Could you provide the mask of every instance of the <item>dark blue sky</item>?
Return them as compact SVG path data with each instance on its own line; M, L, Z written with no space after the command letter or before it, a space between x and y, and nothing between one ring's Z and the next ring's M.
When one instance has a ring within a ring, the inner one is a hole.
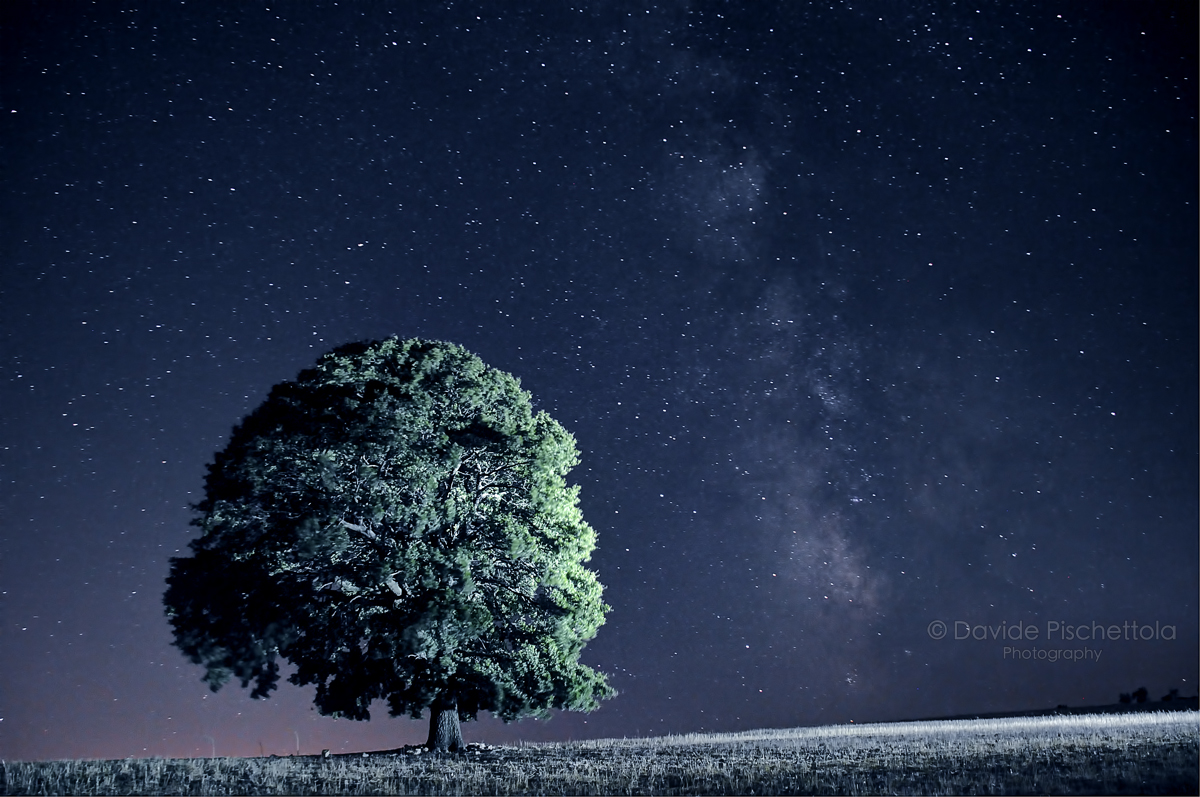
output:
M211 695L171 640L160 602L169 559L185 550L206 464L269 389L342 342L396 335L454 340L512 374L578 439L583 512L600 536L593 562L613 612L583 656L622 692L597 712L503 726L489 718L463 727L468 742L746 729L1114 702L1121 691L1197 693L1197 69L1194 3L530 3L42 3L14 0L0 7L3 270L0 311L0 758L232 755L382 749L425 740L426 723L388 717L381 704L368 724L318 717L310 690L285 685L266 702L232 686ZM1052 624L1171 626L1174 639L1047 640ZM1037 626L1037 641L954 639L954 623ZM1087 650L1082 660L1017 659L1018 651Z

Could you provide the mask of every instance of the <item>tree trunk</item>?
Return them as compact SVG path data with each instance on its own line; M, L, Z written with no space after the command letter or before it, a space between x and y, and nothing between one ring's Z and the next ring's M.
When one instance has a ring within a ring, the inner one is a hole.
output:
M431 707L430 730L427 746L431 751L444 752L457 752L465 748L461 732L456 700L437 697Z

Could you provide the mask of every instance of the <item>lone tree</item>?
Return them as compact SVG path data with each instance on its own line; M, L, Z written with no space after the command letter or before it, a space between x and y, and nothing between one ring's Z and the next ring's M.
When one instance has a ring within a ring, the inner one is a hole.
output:
M314 368L274 387L266 401L240 424L208 470L205 497L195 507L201 536L190 543L193 556L173 558L164 603L177 647L207 671L204 679L215 692L233 676L261 699L278 686L280 657L295 665L289 682L316 685L315 705L322 714L367 720L372 700L386 699L392 716L430 711L429 748L449 752L463 747L460 722L487 710L505 720L546 715L551 708L589 711L614 693L603 675L577 662L582 649L604 621L603 587L585 566L596 540L577 507L578 488L564 481L579 457L572 436L544 412L534 412L517 379L452 343L394 339L346 345L323 356Z

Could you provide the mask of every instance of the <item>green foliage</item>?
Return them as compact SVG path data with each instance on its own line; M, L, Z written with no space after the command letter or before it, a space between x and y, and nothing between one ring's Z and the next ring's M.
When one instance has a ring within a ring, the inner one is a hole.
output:
M585 566L596 541L565 478L578 459L574 438L544 412L535 413L518 380L452 343L394 339L344 346L322 357L315 367L273 388L267 400L235 429L230 442L209 467L205 497L196 507L202 536L191 543L194 556L173 559L164 602L180 650L207 669L205 679L215 691L234 676L261 698L277 687L280 657L294 664L293 684L317 684L316 707L324 714L367 720L370 702L385 699L392 714L418 716L438 698L455 702L464 720L485 709L507 720L559 709L591 710L614 693L602 675L577 662L581 651L605 619L601 584Z

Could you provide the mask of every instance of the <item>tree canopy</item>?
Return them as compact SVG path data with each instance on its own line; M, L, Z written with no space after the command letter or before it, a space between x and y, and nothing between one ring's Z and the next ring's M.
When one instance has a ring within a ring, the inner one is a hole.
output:
M392 339L346 345L321 357L315 367L273 388L265 402L234 429L230 442L208 468L204 498L195 506L201 537L191 542L192 556L173 558L164 602L178 648L207 670L204 678L214 691L234 677L260 698L277 688L280 658L294 664L291 683L316 685L315 705L322 714L366 720L373 700L385 700L392 715L452 714L453 726L486 710L506 720L562 709L591 710L614 693L602 675L577 661L607 613L597 576L584 566L595 546L595 534L578 509L578 486L568 486L566 476L579 459L573 437L545 412L536 412L516 377L488 366L461 346L443 342Z

